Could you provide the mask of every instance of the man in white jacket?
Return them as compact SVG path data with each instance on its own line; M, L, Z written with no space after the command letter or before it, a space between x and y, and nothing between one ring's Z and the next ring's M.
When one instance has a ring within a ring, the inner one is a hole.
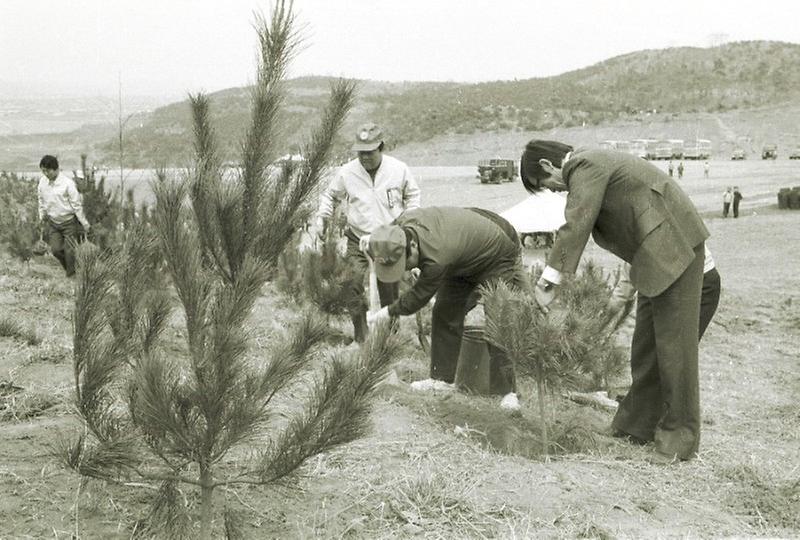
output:
M78 191L75 182L66 175L60 172L58 160L55 156L45 155L40 161L40 169L42 173L38 183L38 212L42 228L48 228L48 242L54 256L58 259L65 271L68 278L75 274L75 262L74 249L80 237L90 231L90 225L84 214L82 196Z
M352 301L348 307L354 326L354 339L359 342L365 339L367 331L367 304L364 293L364 278L369 264L364 253L369 234L380 226L389 224L406 211L420 207L420 190L407 165L401 161L383 153L384 141L381 129L373 123L367 123L357 130L353 149L358 156L341 167L321 197L317 220L317 232L323 238L337 203L347 201L347 226L345 233L347 240L346 257L356 270L354 278L346 284ZM385 283L378 281L378 291L381 305L386 306L394 302L399 295L398 283Z

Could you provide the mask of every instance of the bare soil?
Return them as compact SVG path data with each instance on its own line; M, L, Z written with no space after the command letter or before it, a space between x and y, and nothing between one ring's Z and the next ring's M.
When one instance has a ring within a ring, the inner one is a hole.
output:
M403 321L402 333L409 338L408 354L395 368L399 381L382 387L375 400L372 432L363 439L308 461L291 484L267 487L238 487L217 492L217 509L226 506L239 517L243 538L627 538L800 537L800 363L799 211L776 210L777 189L800 184L800 163L783 161L712 162L710 179L703 179L701 164L688 163L682 184L704 214L712 236L708 241L723 279L723 291L719 309L701 345L701 397L704 421L700 456L695 460L665 467L648 463L652 449L609 437L610 412L579 405L554 395L555 433L560 446L548 460L539 453L539 425L533 385L524 381L522 414L510 415L499 410L499 399L449 393L420 395L410 391L407 382L427 375L427 359L415 344L413 317ZM139 536L153 486L84 483L52 457L52 444L80 427L72 412L71 319L73 287L50 258L37 258L28 266L0 254L0 314L34 328L43 341L36 347L10 337L0 338L0 380L22 388L0 393L0 538L130 538ZM475 205L501 211L525 196L518 184L481 185L467 165L454 171L432 169L418 172L425 204ZM254 359L284 322L291 319L293 307L269 286L252 315ZM739 219L721 219L721 193L727 185L739 185L745 197ZM619 262L590 243L586 255L612 270ZM167 334L169 346L179 347L182 330L177 316ZM199 502L192 489L184 488L185 497L196 514ZM215 519L215 534L223 537L221 519ZM630 321L619 339L629 339ZM288 396L282 406L291 406L297 396ZM541 258L541 252L528 252L528 258Z

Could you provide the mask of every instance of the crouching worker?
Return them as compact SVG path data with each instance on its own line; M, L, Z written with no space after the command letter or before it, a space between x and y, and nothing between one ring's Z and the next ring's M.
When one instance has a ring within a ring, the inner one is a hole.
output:
M521 246L516 232L511 224L497 214L477 208L427 207L406 212L392 224L379 227L370 235L367 250L374 261L377 278L386 283L399 281L406 270L418 268L420 272L415 284L395 301L377 312L368 314L369 323L374 323L387 318L415 314L436 295L432 316L430 379L412 383L412 388L419 389L451 388L455 378L466 314L478 303L478 286L498 278L512 286L525 287L526 282L521 262ZM501 377L505 377L504 386L510 390L503 399L502 406L509 409L519 409L513 366L501 351L489 346L491 361L499 364Z

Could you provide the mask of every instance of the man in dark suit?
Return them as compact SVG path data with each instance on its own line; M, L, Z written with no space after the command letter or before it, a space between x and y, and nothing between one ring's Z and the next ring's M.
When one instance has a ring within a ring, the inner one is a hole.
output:
M527 145L521 160L521 180L529 193L545 188L568 192L565 214L566 222L558 232L545 269L535 289L536 298L543 307L553 300L562 273L574 273L590 234L599 245L631 264L630 277L639 294L631 354L632 384L612 423L615 434L641 441L654 441L656 452L652 461L663 462L692 458L699 448L700 418L698 371L698 334L705 240L709 234L691 201L670 177L648 162L629 154L606 150L574 150L571 146L553 141L532 140Z

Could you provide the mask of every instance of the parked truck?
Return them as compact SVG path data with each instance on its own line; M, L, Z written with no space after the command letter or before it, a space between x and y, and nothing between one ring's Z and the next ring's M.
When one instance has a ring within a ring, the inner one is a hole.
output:
M516 161L512 159L493 158L479 161L478 168L478 177L483 184L498 184L502 182L510 182L514 180L518 177L518 171Z

